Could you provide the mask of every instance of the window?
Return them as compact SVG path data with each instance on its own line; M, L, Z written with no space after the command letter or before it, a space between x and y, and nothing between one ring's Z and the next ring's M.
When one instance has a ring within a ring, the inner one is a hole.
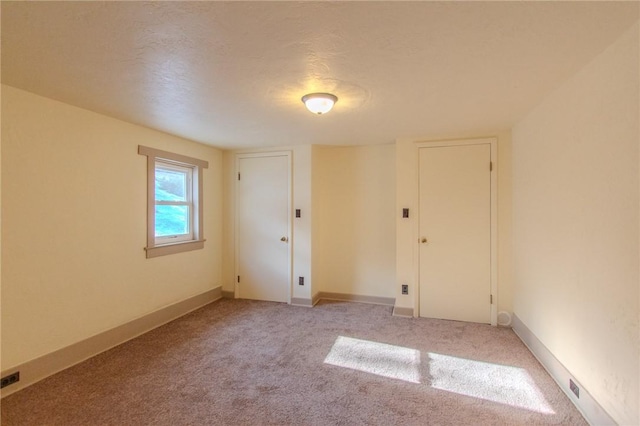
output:
M193 168L170 163L160 159L156 159L155 170L155 241L156 245L193 240L193 202L192 191Z
M139 146L138 153L147 156L147 245L145 249L148 258L204 248L204 244L202 220L202 169L208 167L208 162L148 147Z

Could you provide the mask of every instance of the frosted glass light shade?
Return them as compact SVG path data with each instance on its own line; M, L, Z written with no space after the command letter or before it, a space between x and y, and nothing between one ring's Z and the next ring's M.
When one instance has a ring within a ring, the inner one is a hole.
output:
M302 97L302 101L304 103L308 110L315 114L321 115L330 111L335 103L338 99L336 96L328 93L311 93L313 94L308 94Z

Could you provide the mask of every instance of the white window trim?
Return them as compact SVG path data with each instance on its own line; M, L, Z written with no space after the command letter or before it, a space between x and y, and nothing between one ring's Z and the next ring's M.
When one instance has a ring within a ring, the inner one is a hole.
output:
M146 257L150 258L205 248L204 247L203 228L203 187L202 170L208 167L208 162L190 157L140 145L138 149L138 154L147 156L147 234ZM192 199L194 207L191 212L196 216L192 219L193 228L193 238L186 241L174 241L167 243L157 244L155 234L155 168L157 160L182 166L193 168L192 183Z

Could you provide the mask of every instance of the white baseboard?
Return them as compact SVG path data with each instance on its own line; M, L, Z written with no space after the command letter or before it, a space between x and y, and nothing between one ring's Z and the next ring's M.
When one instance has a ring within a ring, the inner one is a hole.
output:
M402 307L394 306L393 312L392 316L404 317L408 317L413 318L414 314L414 312L413 308Z
M518 317L515 313L512 319L512 329L529 349L542 365L585 418L592 425L616 425L616 423L591 395L583 385L577 381L569 371L544 345L528 328ZM569 380L572 380L579 388L579 398L569 389Z
M346 301L364 303L384 305L393 306L395 302L395 298L382 297L374 296L358 295L338 293L326 292L319 292L317 295L317 299Z
M313 307L314 303L313 305L312 299L304 298L292 298L291 301L291 305L294 306L309 307Z
M1 377L20 371L20 381L5 388L0 391L0 397L4 397L14 393L54 374L88 359L182 316L190 312L217 300L222 297L222 289L218 287L163 308L129 322L48 354L1 372Z

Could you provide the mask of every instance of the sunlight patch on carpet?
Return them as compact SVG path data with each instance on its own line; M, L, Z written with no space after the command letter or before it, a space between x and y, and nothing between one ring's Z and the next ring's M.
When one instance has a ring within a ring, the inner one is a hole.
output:
M413 383L420 383L420 352L414 349L340 336L336 340L331 350L325 359L324 363L340 367L347 368L381 376Z
M431 387L458 394L491 401L545 414L555 414L555 412L546 400L542 393L526 370L520 368L471 360L433 353L429 353L429 369L431 377Z

